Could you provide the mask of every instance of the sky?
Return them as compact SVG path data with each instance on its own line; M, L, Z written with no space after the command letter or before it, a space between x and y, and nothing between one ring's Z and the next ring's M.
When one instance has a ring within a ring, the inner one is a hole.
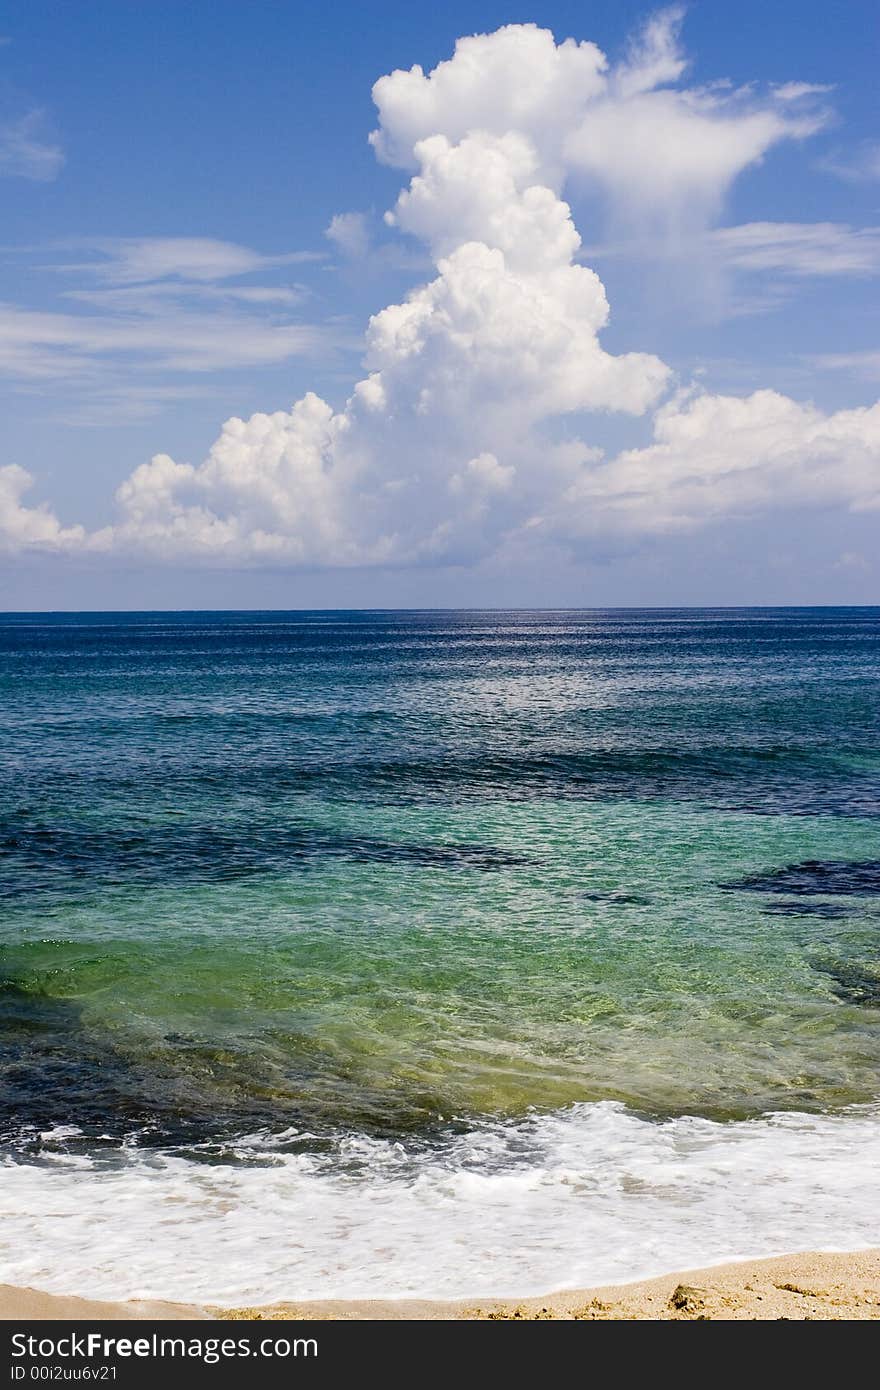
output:
M242 0L91 0L87 6L12 0L0 8L0 607L4 610L857 604L880 602L880 497L880 133L875 85L879 14L873 0L832 7L809 0L695 0L689 7L612 3L315 5Z

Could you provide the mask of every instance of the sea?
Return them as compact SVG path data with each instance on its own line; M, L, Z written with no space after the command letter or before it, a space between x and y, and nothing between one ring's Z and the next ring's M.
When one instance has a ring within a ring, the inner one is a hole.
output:
M58 1292L240 1303L302 1298L523 1296L786 1251L880 1245L880 608L682 610L2 614L0 634L0 1280Z

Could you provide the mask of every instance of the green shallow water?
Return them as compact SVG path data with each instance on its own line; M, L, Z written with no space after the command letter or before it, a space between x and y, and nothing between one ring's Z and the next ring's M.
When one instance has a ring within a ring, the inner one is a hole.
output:
M743 1117L774 1109L830 1110L876 1099L880 1047L880 902L877 863L877 612L814 615L342 615L330 626L318 615L5 621L4 643L3 1040L2 1095L6 1133L67 1123L115 1140L133 1129L167 1144L267 1126L417 1135L450 1122L615 1099L645 1114ZM795 886L780 873L805 865Z

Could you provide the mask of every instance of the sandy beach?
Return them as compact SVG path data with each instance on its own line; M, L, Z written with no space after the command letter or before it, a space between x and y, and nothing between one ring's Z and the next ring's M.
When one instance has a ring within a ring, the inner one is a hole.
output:
M569 1291L528 1299L439 1301L421 1300L314 1301L232 1309L193 1306L155 1301L101 1302L79 1297L54 1295L7 1285L0 1286L0 1320L127 1320L188 1319L455 1320L880 1320L880 1249L849 1253L802 1253L678 1272L628 1284Z
M2 1283L0 1287L0 1320L9 1321L51 1320L78 1321L163 1320L203 1320L212 1316L198 1307L155 1300L136 1300L121 1302L94 1300L72 1295L57 1295Z

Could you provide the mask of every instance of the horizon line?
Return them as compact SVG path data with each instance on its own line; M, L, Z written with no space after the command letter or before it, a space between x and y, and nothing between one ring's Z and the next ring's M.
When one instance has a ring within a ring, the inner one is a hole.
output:
M0 621L7 618L94 616L118 617L152 615L183 616L193 615L300 614L414 614L471 613L597 613L620 612L747 612L866 611L880 609L879 603L774 604L661 604L559 605L454 605L407 607L371 606L367 607L294 607L288 608L266 607L220 608L100 608L0 609Z

